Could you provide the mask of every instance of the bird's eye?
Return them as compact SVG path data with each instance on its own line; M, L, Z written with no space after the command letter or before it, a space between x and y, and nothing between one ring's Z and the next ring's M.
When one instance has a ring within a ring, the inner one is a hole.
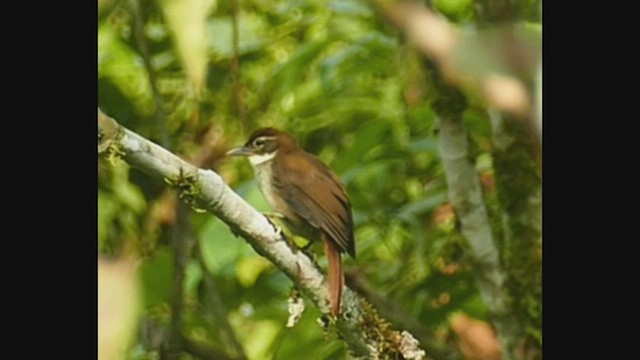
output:
M254 143L256 147L262 147L264 144L264 140L262 139L256 139Z

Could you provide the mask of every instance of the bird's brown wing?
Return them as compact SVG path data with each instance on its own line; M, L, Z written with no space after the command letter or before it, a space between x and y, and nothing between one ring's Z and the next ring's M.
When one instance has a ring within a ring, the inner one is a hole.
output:
M344 189L337 178L326 165L316 158L305 152L300 151L287 154L287 161L275 161L273 166L280 166L277 172L280 179L274 179L274 188L294 211L313 226L323 231L332 239L342 252L346 252L355 258L355 244L353 234L353 222L350 203Z

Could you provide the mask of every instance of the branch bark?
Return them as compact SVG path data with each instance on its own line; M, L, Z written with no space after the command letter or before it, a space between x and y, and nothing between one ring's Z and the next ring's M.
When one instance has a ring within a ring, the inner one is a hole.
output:
M534 130L528 124L491 111L492 132L495 146L493 154L498 201L500 205L503 237L502 262L508 276L506 283L512 298L510 306L523 325L518 329L520 337L527 341L511 344L520 359L542 359L542 180L540 170L538 142Z
M98 146L99 152L119 156L131 165L137 167L151 176L163 179L178 189L180 197L194 208L208 211L219 218L229 226L234 233L243 237L260 254L269 260L294 282L297 288L318 308L325 314L330 314L327 282L322 273L309 256L290 245L279 231L259 212L253 208L227 186L218 174L210 170L200 169L184 161L160 146L119 125L115 120L107 116L98 109L99 142ZM342 312L338 319L330 322L330 329L335 330L344 341L353 357L363 359L384 358L423 359L425 354L411 334L405 331L394 331L386 321L379 317L375 309L347 287L343 294Z
M517 330L522 341L510 344L512 353L519 359L542 359L542 195L541 152L542 120L541 106L541 58L521 55L523 47L518 44L512 23L523 16L523 4L504 0L480 0L475 3L476 17L483 22L501 30L505 50L513 67L538 61L538 65L534 72L529 66L520 66L519 77L528 87L534 107L528 117L517 117L512 114L493 110L489 112L494 146L493 154L497 193L501 211L501 219L503 238L502 255L501 259L507 275L506 284L511 297L510 307L521 325Z

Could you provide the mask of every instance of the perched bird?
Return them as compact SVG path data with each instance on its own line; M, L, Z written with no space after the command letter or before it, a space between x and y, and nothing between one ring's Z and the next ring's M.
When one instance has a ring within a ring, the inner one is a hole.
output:
M328 277L331 311L335 317L340 313L340 304L344 281L341 259L341 253L347 253L354 258L356 256L351 205L344 188L336 176L322 161L300 148L294 138L284 132L271 128L262 128L253 132L243 147L230 150L227 155L246 156L252 165L260 189L272 209L283 216L286 224L291 231L312 241L321 239L328 261Z

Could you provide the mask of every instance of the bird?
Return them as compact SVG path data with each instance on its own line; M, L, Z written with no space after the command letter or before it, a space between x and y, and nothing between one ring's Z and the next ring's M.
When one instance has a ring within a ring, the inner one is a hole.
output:
M258 186L271 208L283 217L284 223L293 233L306 238L311 241L321 241L328 261L327 275L328 279L330 312L335 318L339 315L344 282L344 273L342 267L341 254L346 253L355 259L356 253L354 234L354 226L351 203L344 187L333 171L317 157L303 150L292 136L287 133L271 127L264 127L254 131L243 146L229 150L226 155L247 157L253 169Z

